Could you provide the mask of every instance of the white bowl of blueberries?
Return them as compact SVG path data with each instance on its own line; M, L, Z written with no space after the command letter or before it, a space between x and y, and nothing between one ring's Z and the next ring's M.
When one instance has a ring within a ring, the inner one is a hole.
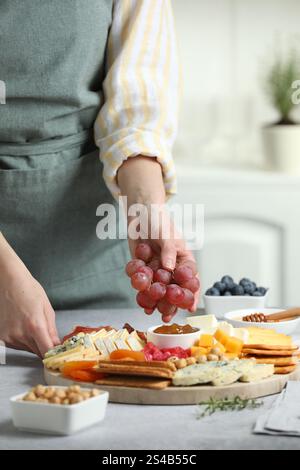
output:
M256 283L247 278L241 279L239 283L235 283L231 276L226 275L219 281L214 283L214 285L208 289L203 297L206 313L214 315L219 318L223 317L224 314L233 310L252 308L257 309L265 307L268 294L268 288L257 286Z

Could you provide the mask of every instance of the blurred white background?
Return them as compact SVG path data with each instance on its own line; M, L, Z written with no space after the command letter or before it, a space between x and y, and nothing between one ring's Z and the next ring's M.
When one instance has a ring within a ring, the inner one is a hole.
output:
M262 81L267 68L277 52L295 48L300 52L300 0L173 0L183 75L184 86L179 133L175 149L175 156L178 167L180 201L204 203L206 213L205 242L203 251L197 253L204 290L225 273L238 277L249 276L259 283L270 287L270 303L276 305L300 303L300 252L298 239L300 232L300 176L282 174L272 171L266 171L266 162L261 141L261 128L266 124L275 122L279 117L268 101L262 89ZM300 110L296 108L294 116L300 121Z

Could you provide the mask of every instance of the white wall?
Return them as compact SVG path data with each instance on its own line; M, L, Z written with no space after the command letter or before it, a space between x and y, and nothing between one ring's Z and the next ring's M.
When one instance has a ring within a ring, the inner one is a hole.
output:
M184 96L182 107L180 130L175 150L175 157L194 164L195 158L201 165L221 164L233 166L254 166L259 167L264 165L259 130L263 124L276 120L276 114L270 106L261 90L261 84L263 73L274 52L288 44L295 45L300 50L300 0L173 0L184 79Z

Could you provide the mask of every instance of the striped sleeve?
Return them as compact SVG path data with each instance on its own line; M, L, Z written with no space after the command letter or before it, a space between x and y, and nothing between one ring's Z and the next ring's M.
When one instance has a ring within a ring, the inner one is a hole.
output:
M177 130L179 91L179 71L174 24L171 4L171 0L114 0L113 19L108 41L106 67L106 75L103 86L104 102L95 123L95 140L100 149L100 157L104 167L104 180L116 199L120 194L116 176L119 168L126 159L139 155L157 158L162 167L166 194L170 195L176 193L176 176L172 153L172 148Z

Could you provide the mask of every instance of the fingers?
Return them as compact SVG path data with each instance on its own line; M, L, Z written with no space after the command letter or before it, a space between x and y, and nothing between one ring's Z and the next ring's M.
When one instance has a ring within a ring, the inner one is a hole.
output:
M161 243L161 262L164 269L171 271L175 269L177 257L177 250L175 245L173 241L171 240L163 240Z
M32 337L41 357L44 357L45 353L54 347L54 344L49 334L47 329L47 325L46 324L42 326L39 326L41 325L36 326Z
M55 317L55 312L52 307L49 300L47 299L44 309L44 313L45 317L48 327L48 331L51 339L52 339L54 346L55 346L61 343L56 326Z

